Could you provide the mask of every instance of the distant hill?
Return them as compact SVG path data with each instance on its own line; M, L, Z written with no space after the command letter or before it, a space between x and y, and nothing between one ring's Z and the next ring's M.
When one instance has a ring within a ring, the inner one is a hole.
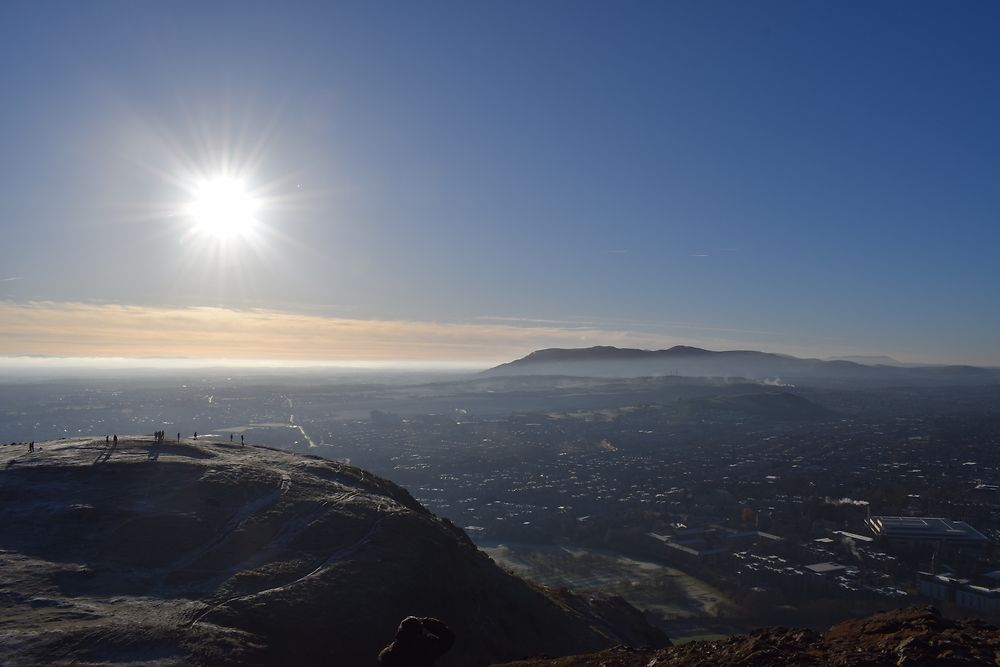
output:
M848 361L864 365L904 366L919 366L919 364L906 364L888 356L882 355L854 355L850 356L827 357L826 361Z
M596 346L588 348L555 348L536 351L520 359L503 364L483 372L487 377L522 375L558 375L592 377L636 377L674 375L697 377L740 378L775 384L852 385L953 385L1000 383L1000 370L965 366L939 366L905 367L860 364L852 361L835 360L831 361L747 350L715 351L685 346L677 346L664 350L649 350Z
M444 620L456 634L455 647L437 666L473 666L535 654L561 655L596 650L621 643L665 645L667 639L621 598L579 598L569 593L538 588L500 569L456 527L426 510L403 489L370 473L328 460L255 447L192 440L155 445L149 437L126 437L112 450L101 437L39 443L31 453L26 445L0 445L0 589L5 621L0 661L4 665L78 664L195 665L373 665L379 650L393 639L397 625L406 615L433 616Z

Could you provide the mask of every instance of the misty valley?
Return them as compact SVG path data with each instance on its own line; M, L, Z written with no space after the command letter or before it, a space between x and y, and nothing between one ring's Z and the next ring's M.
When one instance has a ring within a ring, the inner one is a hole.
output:
M549 588L622 596L675 641L726 636L768 624L824 627L843 619L881 610L935 601L961 613L1000 619L996 574L1000 569L1000 384L919 384L915 386L815 382L811 385L729 377L588 377L568 375L313 373L281 374L231 370L108 377L99 380L25 379L0 385L0 430L8 457L24 448L26 442L164 432L167 440L198 438L201 446L248 443L346 463L402 485L421 504L461 529L502 568ZM898 542L876 533L871 517L942 517L961 522L981 538L967 541L916 537ZM945 586L987 591L977 598L940 592Z

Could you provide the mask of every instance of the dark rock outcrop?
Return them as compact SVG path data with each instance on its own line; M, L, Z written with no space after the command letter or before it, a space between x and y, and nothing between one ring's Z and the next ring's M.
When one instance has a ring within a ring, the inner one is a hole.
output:
M420 618L409 616L400 623L394 641L378 654L378 667L433 667L436 660L448 652L454 644L454 635L448 626L438 619L428 617Z
M410 614L440 618L454 630L456 644L436 665L482 665L527 655L567 655L623 643L664 644L663 635L612 603L607 614L596 604L537 588L501 570L456 527L423 508L404 489L361 470L326 460L267 449L206 441L154 444L151 438L122 438L108 459L104 437L42 443L32 452L0 447L0 665L55 664L369 665L390 641L400 619Z

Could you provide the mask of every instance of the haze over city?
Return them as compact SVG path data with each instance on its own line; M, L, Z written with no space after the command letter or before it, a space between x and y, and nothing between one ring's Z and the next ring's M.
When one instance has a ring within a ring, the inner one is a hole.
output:
M904 362L1000 365L997 261L1000 166L998 7L993 3L576 3L297 3L286 12L266 3L5 3L2 8L0 139L0 354L4 368L67 358L75 364L387 364L486 367L541 348L604 345L658 349L684 343L714 349L753 349L811 357L889 355Z

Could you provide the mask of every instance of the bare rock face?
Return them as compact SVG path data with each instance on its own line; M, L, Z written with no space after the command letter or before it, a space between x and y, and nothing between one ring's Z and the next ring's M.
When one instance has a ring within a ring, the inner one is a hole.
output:
M897 610L834 625L825 635L802 629L769 628L719 641L689 643L660 650L642 650L620 647L591 654L554 659L527 660L507 663L503 667L760 667L780 666L909 667L991 665L1000 663L1000 630L980 621L957 621L943 618L934 607Z
M261 448L200 441L154 444L150 438L122 438L114 449L101 438L40 443L32 453L26 447L0 446L0 664L290 665L373 665L381 649L392 641L399 620L411 614L442 619L455 633L454 647L436 665L482 665L528 655L563 655L595 650L622 642L664 645L666 638L618 603L606 602L615 613L603 613L601 604L549 593L502 571L457 528L424 509L402 488L358 469L321 459Z
M380 652L378 658L378 667L433 667L436 660L448 652L454 643L454 635L448 626L438 619L428 617L420 618L409 616L400 623L394 641Z

